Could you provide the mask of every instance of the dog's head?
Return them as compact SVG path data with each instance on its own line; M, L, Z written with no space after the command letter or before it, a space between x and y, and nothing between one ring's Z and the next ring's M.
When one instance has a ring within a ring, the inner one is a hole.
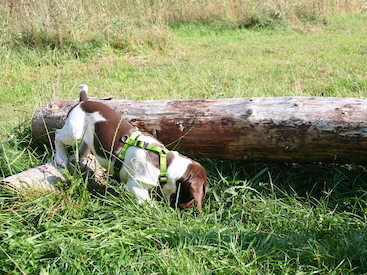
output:
M205 191L207 184L207 177L205 169L197 162L192 162L194 163L189 164L183 176L176 182L177 188L177 193L171 195L171 207L175 208L177 206L181 209L185 209L191 207L196 201L199 212L202 212L202 203L205 197Z

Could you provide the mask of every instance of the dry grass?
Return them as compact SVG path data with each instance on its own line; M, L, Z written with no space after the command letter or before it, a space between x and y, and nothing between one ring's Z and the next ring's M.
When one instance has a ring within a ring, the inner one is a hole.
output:
M257 27L299 26L307 22L321 21L329 14L360 12L365 8L365 0L312 0L302 1L268 0L264 1L246 0L218 0L182 1L176 0L162 1L117 0L105 1L94 0L88 1L56 0L1 0L0 5L0 14L3 19L0 26L0 46L5 47L23 46L32 47L45 46L58 49L63 48L80 52L80 48L92 48L107 43L118 49L122 49L130 52L146 46L163 50L170 38L167 26L173 25L196 22L248 28Z

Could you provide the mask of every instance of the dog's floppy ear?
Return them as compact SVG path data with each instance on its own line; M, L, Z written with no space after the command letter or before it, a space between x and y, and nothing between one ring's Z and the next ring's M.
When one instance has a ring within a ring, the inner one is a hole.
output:
M171 199L171 206L175 206L177 202L179 209L185 209L191 207L196 201L199 212L202 212L202 203L204 199L205 195L205 190L207 183L207 176L204 168L198 163L193 163L188 166L186 171L182 177L177 181L177 185L178 199L177 198L177 194L173 195Z
M88 101L88 95L87 97L88 90L88 86L85 84L80 84L82 85L77 86L83 90L80 93L80 102L87 101Z

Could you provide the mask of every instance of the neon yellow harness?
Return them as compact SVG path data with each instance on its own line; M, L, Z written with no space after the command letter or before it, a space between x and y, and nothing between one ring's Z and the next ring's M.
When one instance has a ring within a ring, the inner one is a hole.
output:
M167 183L168 178L167 177L167 153L171 151L167 150L169 149L163 148L157 145L153 145L140 140L135 140L143 133L139 130L137 130L129 136L128 136L124 142L124 145L120 152L118 156L118 158L122 161L124 160L127 149L131 146L133 146L148 150L149 151L153 152L159 155L160 166L160 170L159 181L162 185L166 183ZM116 165L115 165L114 170L115 176L119 178L119 174L121 167L122 166Z

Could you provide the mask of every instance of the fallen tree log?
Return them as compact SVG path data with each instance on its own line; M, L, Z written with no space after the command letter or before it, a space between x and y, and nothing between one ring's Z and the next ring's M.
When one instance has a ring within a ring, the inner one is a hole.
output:
M153 134L170 148L191 156L240 160L298 162L338 162L345 163L349 162L364 163L367 159L367 99L363 98L298 97L277 97L273 98L244 98L222 99L188 100L155 100L139 101L120 100L102 101L114 109L128 121L143 130ZM68 112L77 102L77 100L60 100L45 104L35 113L32 123L34 141L52 143L54 130L62 127Z

